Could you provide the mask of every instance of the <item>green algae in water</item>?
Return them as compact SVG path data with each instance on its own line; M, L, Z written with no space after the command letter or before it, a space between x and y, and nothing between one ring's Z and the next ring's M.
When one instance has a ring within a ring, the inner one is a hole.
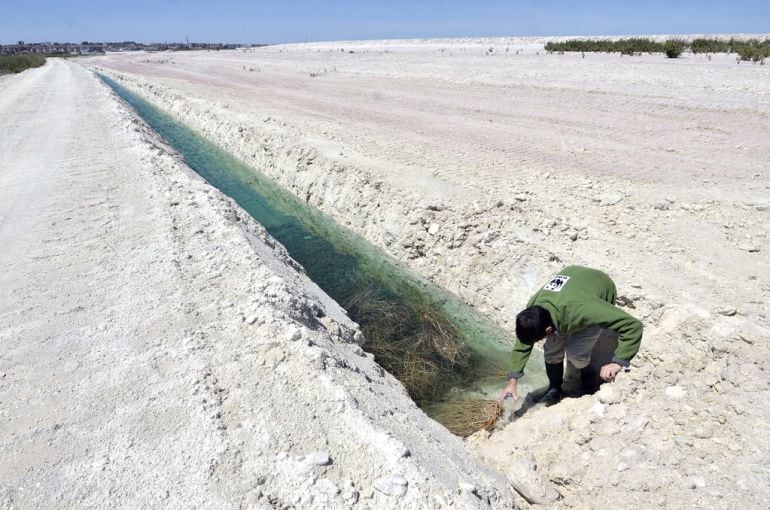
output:
M187 164L211 184L233 199L286 248L291 256L301 264L314 282L347 310L351 318L359 324L367 339L364 349L375 354L375 359L401 381L418 404L429 410L432 404L461 393L463 388L485 389L500 388L505 379L490 381L488 375L490 367L503 367L513 341L508 334L452 295L427 281L355 234L337 224L283 189L261 173L232 156L188 127L108 77L98 75L184 158Z

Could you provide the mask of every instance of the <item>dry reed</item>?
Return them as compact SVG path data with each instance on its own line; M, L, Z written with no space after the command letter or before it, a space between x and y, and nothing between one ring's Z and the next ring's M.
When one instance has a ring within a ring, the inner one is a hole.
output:
M502 384L506 382L508 371L507 363L503 360L492 360L488 358L482 358L476 365L474 368L474 372L479 373L478 377L474 378L474 383L483 386L498 383Z
M429 414L437 421L444 425L453 434L463 437L467 437L481 430L492 430L503 411L501 403L496 400L472 399L466 399L445 402L434 406Z
M360 323L367 340L363 348L375 355L375 360L399 380L417 403L421 404L438 399L454 384L470 371L472 358L471 353L465 344L462 333L429 302L421 302L411 307L404 306L381 291L367 287L363 287L345 301L345 307L353 319Z

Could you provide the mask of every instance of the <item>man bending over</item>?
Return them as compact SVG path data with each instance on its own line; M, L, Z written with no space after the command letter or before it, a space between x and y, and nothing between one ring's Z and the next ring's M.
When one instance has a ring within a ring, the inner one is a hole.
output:
M516 320L516 340L509 362L508 383L501 393L501 397L517 399L516 387L535 343L545 337L544 351L545 367L549 382L547 393L538 401L548 404L556 403L560 399L564 374L564 354L575 367L581 370L581 379L586 380L591 374L587 373L592 351L597 340L606 329L615 332L618 337L618 346L611 361L601 367L599 375L603 381L611 381L621 369L629 367L629 362L638 351L642 336L642 323L614 305L616 297L616 288L609 276L598 270L577 266L569 266L553 277L529 301L526 309L518 314Z

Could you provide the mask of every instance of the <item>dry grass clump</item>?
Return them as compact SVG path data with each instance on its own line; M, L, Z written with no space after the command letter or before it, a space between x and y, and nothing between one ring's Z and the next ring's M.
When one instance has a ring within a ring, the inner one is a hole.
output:
M491 430L502 413L502 407L499 401L474 398L454 399L441 402L453 386L470 383L472 375L482 374L481 378L473 377L473 382L484 384L504 381L507 373L505 360L491 360L473 355L465 343L465 338L459 328L447 319L435 303L420 298L410 299L392 295L386 290L363 285L356 289L344 303L351 317L359 323L367 339L364 348L375 356L377 362L399 380L418 405L425 406L429 415L456 435L465 437L483 429Z
M498 383L503 383L506 381L508 373L508 367L505 360L495 360L487 358L482 358L474 367L474 372L478 374L478 376L474 378L474 383L483 386Z
M404 329L409 320L409 310L385 296L378 290L371 287L361 287L345 301L345 308L363 327L370 324L378 326L378 330L384 331L387 336L397 335L399 331Z
M433 361L407 350L403 359L390 367L394 374L404 386L407 391L416 402L423 403L439 398L448 388L445 378L442 374L442 369Z
M443 362L450 366L459 365L466 365L470 360L470 352L465 345L460 332L458 328L445 319L438 311L424 304L417 312L418 319L422 326L420 333L415 338L415 347L425 353L436 353L442 358Z
M409 307L380 290L369 287L362 287L345 301L345 307L353 319L359 323L367 339L364 348L375 356L375 360L402 383L412 398L420 405L440 398L452 385L457 383L471 368L471 353L466 346L461 332L428 302L421 302Z
M481 430L492 430L502 413L503 408L500 402L496 400L472 399L465 399L446 402L435 406L429 414L437 421L441 423L452 433L465 438Z

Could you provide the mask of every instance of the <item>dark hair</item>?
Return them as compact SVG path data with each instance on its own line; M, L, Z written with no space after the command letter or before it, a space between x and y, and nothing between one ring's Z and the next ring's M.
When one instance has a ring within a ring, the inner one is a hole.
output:
M546 336L546 328L552 325L552 320L549 313L545 308L535 305L524 310L519 313L516 318L516 335L521 343L527 345L531 345L540 340Z

